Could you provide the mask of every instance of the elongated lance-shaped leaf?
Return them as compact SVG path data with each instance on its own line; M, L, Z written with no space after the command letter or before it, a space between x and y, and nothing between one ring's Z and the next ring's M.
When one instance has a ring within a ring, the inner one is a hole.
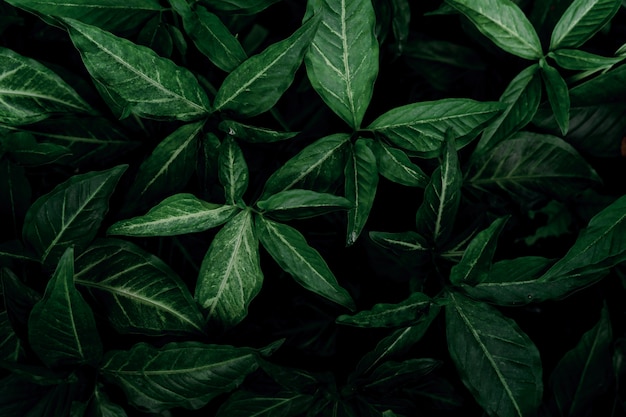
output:
M334 275L318 251L308 245L303 235L292 227L258 216L256 220L256 224L259 238L263 246L282 269L291 274L296 281L306 289L352 310L356 309L354 303L349 293L339 285Z
M329 191L343 172L345 164L345 156L349 141L349 134L335 134L320 139L310 144L288 161L280 168L270 176L265 185L262 198L266 198L270 195L293 188L310 189L321 192Z
M361 311L353 315L342 315L337 318L337 323L359 327L401 327L414 325L420 317L427 313L432 301L428 296L420 292L416 292L401 302L392 304L388 303L382 303L374 305L371 310L367 310Z
M55 163L65 159L66 161L72 152L65 146L53 143L43 142L38 142L32 134L27 132L15 132L6 135L0 139L0 147L4 148L11 156L14 161L23 166L41 166Z
M136 177L134 181L127 191L126 198L127 204L123 210L129 214L137 209L141 210L146 209L170 194L182 191L194 171L198 147L197 143L204 123L196 123L183 125L168 136L159 143L148 158L142 162Z
M400 232L385 232L373 231L369 233L370 238L376 243L386 248L397 251L428 251L430 248L426 239L414 231Z
M532 120L536 113L541 100L541 93L542 89L541 78L538 73L539 67L537 63L520 72L509 84L503 93L500 98L500 102L506 104L507 106L503 113L485 129L477 145L475 152L485 152L524 127Z
M375 141L372 148L378 167L378 173L389 180L402 185L425 188L428 183L429 179L422 169L411 161L404 151L387 145L381 141Z
M219 12L241 14L255 14L265 9L280 0L212 0L210 4L212 8Z
M263 276L260 266L258 243L251 212L246 210L237 214L218 232L205 256L201 266L195 292L195 298L206 311L206 320L226 328L234 326L246 317L249 304L262 288Z
M316 398L312 395L295 391L289 392L282 392L269 396L265 396L247 391L239 390L229 397L223 405L218 410L216 417L263 417L282 416L287 417L300 415L308 411Z
M0 360L16 363L24 352L21 339L16 334L10 322L8 313L5 309L0 312Z
M177 333L203 333L202 317L188 289L175 272L160 259L129 242L115 239L99 239L76 259L76 268L75 283L88 291L113 327L120 333L135 333L153 335Z
M251 143L270 143L290 139L297 135L300 132L290 132L280 131L254 126L248 125L232 120L224 120L219 125L220 130L238 139Z
M249 177L248 167L241 149L231 135L228 135L219 148L218 163L218 177L220 182L224 188L226 203L232 205L239 204L243 204L243 196L248 187Z
M432 173L431 180L425 190L423 202L417 211L416 218L417 232L426 238L436 246L443 244L451 234L460 202L461 194L461 188L463 180L454 140L452 137L448 137L442 148L441 165Z
M93 314L89 306L74 286L74 250L70 246L64 252L51 279L48 283L43 297L33 308L28 321L28 335L30 345L37 355L48 367L74 364L96 364L102 356L102 346Z
M153 208L145 215L119 221L109 227L106 234L113 235L136 236L172 236L200 232L216 227L224 223L234 216L240 209L235 206L209 203L199 199L192 194L182 193L167 198Z
M108 170L76 175L56 187L50 192L42 196L33 203L26 214L23 230L23 239L34 249L41 261L47 264L52 264L58 260L67 247L72 246L76 247L77 252L83 249L93 240L108 209L108 201L114 190L117 183L127 166L121 165Z
M583 415L592 408L592 402L605 392L609 387L613 370L611 358L611 353L613 341L611 323L606 304L601 312L601 317L595 326L584 334L576 346L567 352L558 363L550 376L550 386L558 415L565 416L574 416Z
M77 94L75 90L55 73L35 60L23 56L9 49L0 47L0 123L11 125L22 125L37 122L57 113L94 113L89 105Z
M124 109L122 116L126 116L131 113L141 117L161 119L190 121L206 117L211 112L209 100L196 79L187 69L178 66L170 60L159 56L149 48L138 45L93 26L71 19L63 18L68 27L71 39L81 55L85 66L101 90L111 94Z
M267 198L258 202L257 206L264 211L264 215L280 220L301 219L308 218L328 213L339 210L347 210L353 207L353 203L345 198L326 193L320 193L315 191L298 189L290 189L270 196Z
M558 49L548 54L549 57L553 59L559 67L571 70L585 70L583 71L597 70L610 67L626 59L626 56L606 57L594 54L584 51L576 49Z
M483 303L470 300L459 294L449 293L449 303L446 307L446 331L449 352L462 380L477 401L490 416L507 417L515 416L520 417L534 415L540 403L543 390L541 361L538 350L530 339L517 325L512 319L506 317L493 307Z
M560 48L577 48L583 44L610 21L619 9L622 2L618 0L574 0L565 11L557 23L552 32L550 43L550 50L553 51Z
M557 123L563 136L567 134L569 127L570 100L568 88L566 83L557 70L549 65L544 61L542 61L541 70L541 74L544 81L549 102L554 114Z
M305 23L292 35L288 38L272 45L262 52L246 60L230 73L221 86L216 95L214 105L216 110L231 110L242 116L251 117L262 113L271 109L292 83L296 72L314 35L319 23L319 18L314 18Z
M541 58L543 54L540 40L534 28L521 9L512 0L483 0L479 1L467 0L446 0L446 3L452 6L473 22L477 29L502 49L510 53L525 59L534 60Z
M122 388L131 404L149 412L157 413L176 407L191 409L200 409L216 396L229 392L241 384L247 375L257 369L257 355L253 350L245 348L237 348L225 345L212 345L195 342L168 343L159 349L145 343L136 344L129 351L112 351L106 356L100 369L104 377Z
M419 156L429 158L438 156L441 145L444 141L446 131L449 130L456 139L456 144L459 149L474 139L505 107L499 102L480 102L468 99L444 99L435 101L414 103L392 109L380 116L367 127L386 136L395 145Z
M399 388L414 384L433 371L441 365L443 361L427 358L422 358L418 359L410 359L400 362L392 361L388 361L380 365L363 383L363 388L367 390L376 390L380 392L387 393Z
M373 141L360 138L355 143L351 149L345 169L345 194L347 199L352 202L353 206L348 212L348 216L346 242L347 247L354 244L361 233L369 216L374 200L378 183L378 172L376 158L370 147Z
M346 1L321 0L315 3L314 13L322 16L322 22L305 57L305 61L308 77L313 87L330 108L354 129L359 129L372 96L374 83L378 73L379 59L379 47L375 32L376 17L372 2L368 0Z
M8 158L3 158L0 162L0 216L5 219L7 226L5 233L12 234L14 238L19 236L19 232L25 215L31 202L31 187L23 167L10 161Z
M463 283L469 285L483 281L488 274L496 248L497 240L509 217L504 217L495 220L490 226L476 235L470 242L468 246L465 250L461 261L451 269L450 278L451 283L457 285Z

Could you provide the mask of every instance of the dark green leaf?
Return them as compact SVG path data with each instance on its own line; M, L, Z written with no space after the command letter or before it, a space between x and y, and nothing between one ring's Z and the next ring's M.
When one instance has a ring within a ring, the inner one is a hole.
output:
M249 178L249 173L247 164L242 151L231 135L228 135L219 148L218 163L218 177L220 182L224 188L226 203L232 205L243 204L242 198L248 186Z
M280 393L269 396L263 396L247 391L238 391L231 395L219 409L216 415L218 417L291 417L298 416L307 411L314 401L314 396L296 392L288 392Z
M112 235L137 236L170 236L201 232L218 226L226 222L236 214L239 208L229 205L212 204L199 199L191 194L182 193L174 195L165 199L145 215L119 221L108 228L107 234Z
M612 57L605 57L580 50L572 49L559 49L549 53L549 56L554 59L557 65L564 69L575 70L596 70L610 67L624 60L626 57L622 56Z
M171 33L168 29L169 25L162 20L161 16L156 15L145 24L139 33L136 40L137 44L146 46L156 52L159 56L166 57L171 57L173 52L173 42Z
M568 88L566 83L557 70L546 63L542 60L541 71L542 77L544 81L549 102L554 114L556 120L562 134L566 136L569 126L570 98Z
M359 128L372 96L374 82L378 73L379 55L379 46L374 32L376 16L371 1L367 0L346 1L320 0L315 3L314 14L322 16L323 23L319 28L305 59L307 74L313 87L331 109L354 129Z
M381 175L389 180L403 185L415 187L426 187L429 178L424 173L419 166L415 165L409 158L404 151L391 147L380 141L375 141L371 147L378 165L378 170Z
M570 92L571 101L574 106L591 105L600 105L610 103L623 103L623 97L626 92L626 66L619 66L619 67L606 73L600 75L572 88Z
M483 303L470 300L458 294L449 293L449 303L446 307L446 331L449 351L462 380L477 401L489 415L503 417L520 416L530 416L536 412L542 397L542 368L539 353L534 344L512 319L507 318L494 308Z
M195 292L195 297L198 302L206 311L207 320L223 327L232 327L245 318L247 314L249 304L262 288L263 276L260 266L258 243L251 212L246 209L235 216L218 232L205 256L201 266Z
M270 254L283 270L291 274L296 281L306 289L352 310L356 309L354 303L348 292L339 285L334 275L320 254L306 242L304 236L289 226L258 216L256 222L259 238L263 246Z
M359 327L402 327L414 325L423 315L427 313L432 303L431 298L422 293L417 292L412 294L407 299L395 304L388 304L382 303L374 305L372 309L361 311L351 316L347 315L342 315L337 318L337 323Z
M37 122L57 113L92 113L93 111L77 92L55 73L35 60L23 56L11 50L0 47L0 123L11 125L21 125Z
M13 259L22 261L39 262L39 257L29 249L25 248L21 241L17 240L11 240L0 244L0 259L4 258L7 259Z
M367 127L387 137L395 145L423 157L431 158L437 156L444 140L445 132L450 129L453 137L457 138L457 147L461 148L473 139L500 113L504 106L496 102L479 102L468 99L445 99L436 101L415 103L395 108L385 113Z
M328 213L339 210L347 210L353 207L353 203L345 198L326 193L320 193L315 191L298 189L291 189L272 195L265 199L258 202L257 205L266 214L279 220L301 219L308 218Z
M78 252L86 247L96 235L99 227L108 209L108 201L117 183L127 166L121 165L108 170L76 175L56 187L50 192L37 199L31 206L26 214L23 231L23 239L33 247L43 263L54 264L60 257L67 247L75 245Z
M532 25L517 4L509 0L484 0L479 2L468 0L446 0L447 4L451 5L473 22L477 29L502 49L510 53L526 59L533 60L541 58L543 54L540 40Z
M131 113L141 117L174 120L196 120L207 116L210 112L210 102L194 76L186 69L178 66L168 59L162 58L149 48L141 46L97 28L66 17L63 21L68 25L70 35L94 81L98 83L101 92L105 92L115 98L119 105L123 108L121 116L126 116Z
M280 0L211 0L209 3L212 9L221 12L243 14L255 14L265 9Z
M409 359L401 362L389 361L382 364L372 372L365 383L363 388L376 390L384 392L393 392L393 390L400 387L404 387L408 384L416 382L440 366L442 362L434 359Z
M4 361L17 362L20 356L23 355L24 350L21 341L15 332L10 322L8 312L5 310L0 310L0 361Z
M101 385L99 383L95 389L89 405L90 412L89 416L98 417L127 417L127 414L121 406L111 401L107 395L103 390Z
M70 247L64 252L52 277L47 286L43 297L33 308L28 323L28 336L31 347L46 366L53 367L71 364L96 364L102 356L102 346L93 314L89 305L75 288L74 283L74 250Z
M106 318L116 330L122 333L136 333L154 335L177 333L203 333L203 322L202 317L188 289L181 279L161 260L129 242L113 239L103 239L97 241L76 259L76 268L75 283L88 291Z
M18 237L20 228L31 201L31 186L25 174L24 168L11 162L7 159L3 158L0 162L0 218L4 219L6 226L5 232L12 233L13 237Z
M8 151L13 159L19 164L23 166L38 166L55 163L60 160L71 156L71 152L69 148L58 144L43 142L39 143L32 134L24 132L16 132L0 138L0 149Z
M392 29L396 42L395 47L399 56L404 52L409 36L410 30L410 23L411 15L410 2L407 0L392 0L393 19L392 20Z
M257 359L253 350L228 346L202 344L197 342L168 343L159 349L145 343L137 344L127 351L112 351L106 356L101 368L103 376L121 387L124 391L130 403L143 410L156 413L176 407L183 407L189 409L200 409L216 396L231 391L242 383L246 376L257 368Z
M41 386L26 379L19 375L12 374L0 380L0 416L5 417L23 416L26 417L52 417L56 415L68 415L69 410L65 409L67 384L60 384L53 388Z
M347 246L354 244L360 235L366 223L373 205L378 183L378 172L376 158L370 147L372 141L360 138L355 143L351 149L345 169L345 194L347 199L352 202L352 207L348 212L347 232L346 241Z
M251 143L268 143L286 140L292 138L298 134L298 132L287 132L277 131L259 127L247 125L231 120L224 120L219 125L220 130L238 139Z
M244 117L252 117L271 109L291 84L318 26L320 19L313 19L304 24L290 37L272 45L262 52L246 60L229 74L216 94L214 105L216 110L231 110Z
M381 232L373 231L369 233L370 238L376 243L388 249L400 251L429 251L430 247L425 239L417 233L412 231L404 232Z
M565 11L557 23L552 32L550 46L551 51L562 48L575 48L580 46L593 36L597 32L605 26L617 12L621 4L621 0L574 0L571 4Z
M41 295L36 291L25 285L10 269L3 267L0 271L0 277L5 307L8 315L8 318L12 325L13 329L18 330L22 330L27 328L28 319L33 307L41 300Z

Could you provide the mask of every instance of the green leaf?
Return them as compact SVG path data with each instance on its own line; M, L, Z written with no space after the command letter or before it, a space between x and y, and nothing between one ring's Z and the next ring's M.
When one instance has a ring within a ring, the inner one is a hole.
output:
M376 15L371 1L367 0L345 1L321 0L316 3L314 13L321 16L323 23L319 28L305 57L305 61L308 77L313 87L329 107L355 130L359 129L363 118L372 97L374 82L378 74L379 56L379 48L375 33Z
M94 113L89 105L77 94L75 90L55 73L45 66L34 60L23 56L9 49L0 47L0 123L11 125L22 125L36 122L58 113Z
M8 311L4 310L0 312L0 361L18 362L18 360L24 351L21 340L17 335L14 330L9 319Z
M48 283L43 297L33 308L28 323L28 335L30 346L45 365L52 368L64 365L89 364L96 364L101 358L103 349L93 314L88 304L74 286L74 250L70 247L63 254L51 279Z
M201 232L218 226L224 223L234 216L240 209L231 205L212 204L199 199L191 194L181 193L167 198L153 208L145 215L119 221L109 227L106 234L113 235L136 236L173 236Z
M417 232L426 238L436 246L443 244L450 237L460 202L461 196L461 188L463 180L454 139L448 138L442 147L442 163L433 173L430 181L425 190L423 202L417 210L416 219Z
M226 203L232 205L243 204L242 198L248 186L249 178L249 173L247 164L242 151L231 135L228 135L219 148L218 163L218 177L220 182L224 188Z
M369 233L370 238L376 243L388 249L399 251L429 251L430 247L425 238L413 231L401 232L383 232L373 231Z
M194 173L198 146L198 139L203 127L203 122L183 125L160 142L147 159L142 162L136 177L126 194L127 205L124 209L126 213L151 207L154 203L174 193L181 191Z
M412 162L403 150L397 149L387 145L381 141L374 141L372 148L371 147L378 165L378 170L381 175L391 181L402 185L425 188L428 182L428 178L421 168Z
M540 40L534 28L517 4L509 0L483 0L479 2L468 0L446 0L446 3L452 6L472 21L476 28L499 47L505 51L525 59L534 60L541 58L543 54Z
M626 57L622 56L612 57L606 57L575 49L558 49L548 54L556 63L556 64L562 68L570 70L581 70L585 71L592 70L596 70L610 67L624 60Z
M519 201L526 202L551 196L565 198L578 191L582 191L590 185L600 181L599 176L574 148L558 137L525 132L521 132L501 142L488 152L477 155L473 160L466 174L465 184L485 192L505 192Z
M342 174L345 164L344 160L346 149L349 143L349 134L335 134L317 140L303 149L297 154L286 162L275 172L270 176L265 185L262 198L293 188L311 189L321 192L329 191L333 185Z
M544 81L549 102L562 135L566 136L569 126L570 98L568 88L566 83L557 70L546 63L542 60L541 70L541 74Z
M251 143L269 143L291 139L299 133L297 132L287 132L277 131L260 127L247 125L231 120L223 120L219 125L220 130L238 139Z
M244 117L252 117L271 109L292 83L296 72L314 35L319 23L319 19L313 19L302 25L291 37L272 45L259 54L248 59L231 72L222 84L215 97L214 106L216 110L231 110Z
M94 417L127 417L127 414L121 406L111 401L108 396L103 390L101 384L98 384L95 389L89 405L90 412L93 414L87 414Z
M621 4L621 0L574 0L565 11L557 23L552 32L550 43L550 51L562 48L577 48L583 44L610 21L617 12Z
M278 220L303 219L321 215L339 210L348 210L354 206L348 199L330 194L326 193L321 193L309 190L295 189L290 189L270 196L267 198L258 202L257 205L265 214Z
M306 412L314 402L314 398L312 395L295 392L280 392L267 397L247 391L237 391L227 399L225 403L220 407L216 415L218 417L273 417L277 416L286 417L294 417Z
M52 191L38 198L31 206L26 214L23 230L23 238L35 251L43 263L52 265L58 260L67 247L75 245L78 252L85 248L93 239L96 235L99 227L108 209L108 201L114 190L116 185L127 166L122 165L103 171L99 171L76 175L55 187Z
M536 113L541 100L542 85L540 75L538 74L539 66L535 64L521 71L509 84L500 97L500 102L506 104L506 108L502 114L485 129L476 148L476 152L484 152L506 139L523 128L532 120Z
M263 274L260 267L260 262L257 237L255 231L251 211L245 210L237 214L218 232L205 256L201 266L195 292L195 298L206 311L207 321L216 323L220 326L228 328L234 326L246 317L249 304L262 288Z
M406 387L408 384L415 383L433 371L443 363L439 360L423 358L425 359L409 359L401 362L389 361L382 364L372 372L371 376L369 376L364 384L363 388L369 390L376 390L385 393L393 393L395 389Z
M494 118L498 116L503 108L502 104L495 102L480 102L469 99L444 99L435 101L414 103L392 109L379 117L367 127L384 135L395 145L422 157L431 158L437 156L444 140L445 132L450 129L453 137L457 138L457 147L461 148L467 144L479 134Z
M101 368L103 376L123 389L130 403L142 410L156 413L176 407L182 407L188 409L200 409L216 396L231 391L242 383L246 376L257 368L257 359L255 353L250 349L227 346L205 344L191 342L169 343L158 349L146 343L135 344L129 351L112 351L106 356Z
M611 323L606 304L602 310L600 319L594 327L586 332L575 347L566 353L556 366L550 377L550 385L559 415L564 416L576 416L583 415L592 408L592 403L609 388L612 377L612 367L611 354L613 341Z
M5 231L13 233L14 238L19 236L19 229L30 204L32 191L30 184L26 176L24 168L4 158L0 160L0 217L5 220L7 225Z
M467 299L459 294L449 293L449 303L446 307L446 331L449 351L462 380L477 401L489 415L503 417L532 415L536 412L541 400L543 390L542 383L542 368L539 353L534 344L512 319L507 318L494 308L485 304Z
M211 0L210 4L213 9L220 12L242 14L255 14L260 12L280 0Z
M305 238L295 228L258 216L256 223L259 238L263 246L283 270L292 275L295 280L306 289L326 298L351 310L355 309L354 302L348 292L338 284L337 280L320 254L306 242Z
M462 260L451 268L450 279L451 283L457 285L463 283L471 285L483 281L488 274L496 250L497 240L505 225L509 217L504 217L494 220L489 227L481 231L472 239L463 254Z
M210 102L194 76L186 69L178 66L168 59L159 57L152 49L136 44L95 27L65 17L63 21L68 25L70 37L78 50L87 69L102 91L114 97L123 108L122 117L132 113L141 117L161 119L190 121L206 117L210 112Z
M376 158L369 145L374 141L359 138L351 148L345 170L345 190L346 198L352 202L352 207L348 212L347 232L346 241L347 246L354 244L360 235L366 223L373 205L378 183L378 172Z
M0 148L10 153L11 157L19 164L23 166L40 166L54 163L71 156L71 151L67 147L53 143L42 142L38 142L32 134L24 132L15 132L0 138Z
M115 239L102 239L97 241L76 259L76 268L75 283L87 290L108 321L120 333L135 333L152 335L188 333L202 333L204 328L202 317L186 285L163 261L131 243Z
M382 303L374 305L372 309L361 311L353 315L342 315L337 318L336 323L341 324L368 328L373 327L404 327L414 325L422 316L428 312L432 302L430 298L422 293L417 292L410 295L407 299L395 304Z
M402 55L405 49L409 37L411 14L410 4L408 0L392 0L391 4L393 12L392 29L396 42L394 46L398 55Z

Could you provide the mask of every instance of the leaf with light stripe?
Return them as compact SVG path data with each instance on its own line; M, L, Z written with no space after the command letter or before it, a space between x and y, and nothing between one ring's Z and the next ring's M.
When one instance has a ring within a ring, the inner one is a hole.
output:
M381 141L375 141L372 147L378 166L378 170L381 175L389 180L402 185L425 188L429 179L419 166L412 162L403 150L397 149L387 145Z
M248 186L249 178L249 174L248 167L241 149L231 135L228 135L219 148L218 161L218 177L220 182L224 188L226 203L232 205L242 203L242 198Z
M372 96L374 83L378 73L379 59L379 47L375 32L376 16L371 0L320 0L314 13L322 16L322 22L305 57L305 63L309 79L313 87L331 109L354 129L359 129L364 115Z
M352 315L342 315L337 318L336 323L341 324L369 328L376 327L389 328L415 325L422 316L427 313L433 301L426 295L419 292L415 292L406 299L397 303L380 303L375 305L369 310L364 310Z
M557 70L549 65L543 60L541 63L541 74L545 84L545 88L550 106L553 111L555 119L563 136L567 134L569 128L570 106L570 98L567 84Z
M369 216L369 214L373 205L378 183L378 171L376 158L370 147L372 141L360 138L355 143L352 147L345 169L345 194L347 199L352 202L353 206L348 212L348 216L346 242L347 247L354 244L361 233Z
M246 317L249 304L261 289L263 280L258 249L258 241L256 236L251 212L247 210L239 213L234 217L218 232L205 256L201 266L195 292L195 298L202 308L206 310L206 320L226 328L234 326Z
M583 44L606 25L618 11L622 2L619 0L574 0L565 11L553 29L550 42L550 50L553 51L560 48L577 48Z
M270 196L267 198L258 202L257 205L266 214L270 217L280 220L303 219L321 215L339 210L347 210L354 206L350 201L343 197L336 196L328 193L321 193L309 190L291 189Z
M239 390L230 396L217 412L216 417L287 417L300 415L306 412L313 404L316 398L312 395L298 392L281 392L268 396L264 396L244 390Z

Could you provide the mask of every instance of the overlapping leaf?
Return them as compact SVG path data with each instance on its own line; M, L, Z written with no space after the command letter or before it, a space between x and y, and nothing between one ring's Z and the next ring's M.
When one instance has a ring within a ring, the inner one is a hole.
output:
M260 127L248 125L231 120L224 120L219 125L220 130L238 139L252 143L268 143L286 140L292 138L298 134L298 132L290 132L278 131Z
M217 417L263 417L282 416L286 417L299 415L307 411L313 403L314 399L312 395L296 392L289 392L279 393L269 396L263 396L246 391L238 391L229 397L216 414Z
M31 188L23 167L13 163L7 159L2 159L0 162L0 216L6 220L13 230L7 230L7 232L12 232L15 237L19 236L19 228L28 209L31 197Z
M278 193L258 202L257 206L269 216L279 220L302 219L316 216L339 210L347 210L353 207L353 203L345 198L326 193L321 193L309 190L295 189L290 189Z
M376 158L370 147L370 142L361 138L356 141L349 156L345 169L345 190L346 198L352 202L353 206L348 212L348 219L346 241L347 246L354 244L361 233L368 218L373 205L378 183L378 174Z
M549 102L562 135L566 135L569 128L570 97L569 96L568 86L557 70L544 62L541 66L541 74L544 81Z
M280 0L213 0L209 3L214 10L227 13L248 14L255 14L265 9Z
M549 56L554 59L557 65L564 69L575 70L596 70L610 67L626 59L624 56L610 57L601 56L584 51L575 49L559 49L549 53Z
M412 162L404 151L387 145L381 141L375 141L372 148L378 166L378 170L381 175L389 180L403 185L417 187L425 187L428 182L428 178L421 168Z
M593 36L597 32L607 23L608 23L618 10L621 4L620 0L574 0L565 11L557 23L552 32L550 46L551 51L561 48L575 48L580 46Z
M414 325L418 321L420 317L427 313L432 301L428 296L419 292L411 294L407 299L395 304L386 303L382 303L374 305L371 310L367 310L361 311L351 316L347 315L342 315L337 318L337 323L346 325L350 325L360 327L398 327Z
M241 149L235 141L232 136L228 135L219 148L218 163L218 177L225 191L225 197L227 204L234 205L241 203L244 194L247 189L249 180L249 174L248 167Z

